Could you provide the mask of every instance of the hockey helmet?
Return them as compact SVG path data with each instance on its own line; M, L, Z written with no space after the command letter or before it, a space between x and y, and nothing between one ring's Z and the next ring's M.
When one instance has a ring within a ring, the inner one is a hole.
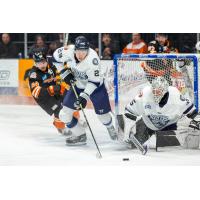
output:
M35 62L36 63L40 62L44 60L46 60L46 55L41 51L36 51L38 52L34 52L33 57L33 58Z
M89 48L89 43L87 39L83 36L80 36L76 38L75 41L75 50L88 50Z
M160 77L157 77L153 80L151 86L152 84L152 91L154 99L156 103L159 103L163 97L168 91L169 85L166 79L162 77L158 76Z

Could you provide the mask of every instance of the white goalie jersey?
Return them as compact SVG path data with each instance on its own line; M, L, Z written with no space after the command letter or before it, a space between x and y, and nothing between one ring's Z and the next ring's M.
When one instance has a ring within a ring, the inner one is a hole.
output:
M68 67L70 67L74 75L77 82L76 81L76 86L80 89L84 89L84 92L88 94L89 95L91 95L96 88L103 84L103 77L101 73L100 62L100 60L97 54L93 49L89 48L88 54L84 60L78 63L75 57L75 47L74 45L70 45L66 51L63 47L59 48L54 52L53 56L56 61L62 63L66 62Z
M191 100L183 96L176 87L171 86L170 85L168 89L169 95L167 103L162 107L155 103L152 91L151 86L146 86L134 99L134 100L127 105L125 109L125 112L131 114L135 116L141 116L143 120L147 127L153 130L161 130L168 126L172 124L175 124L179 119L187 114L192 110L195 109Z

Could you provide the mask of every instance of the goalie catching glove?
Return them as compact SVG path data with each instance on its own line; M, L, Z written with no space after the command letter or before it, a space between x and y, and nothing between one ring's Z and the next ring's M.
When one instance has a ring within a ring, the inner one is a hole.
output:
M76 101L75 100L74 106L77 110L81 110L81 105L83 109L85 108L87 104L87 99L88 101L89 97L86 93L82 92Z
M75 78L70 68L66 68L62 70L61 69L60 75L61 79L65 81L65 83L66 83L71 86L71 84L75 82Z

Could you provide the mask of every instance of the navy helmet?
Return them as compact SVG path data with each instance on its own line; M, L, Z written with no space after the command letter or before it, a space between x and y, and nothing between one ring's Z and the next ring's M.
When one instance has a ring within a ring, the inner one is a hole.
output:
M87 39L83 36L80 36L76 38L75 41L75 50L88 50L89 48L89 43Z
M34 52L33 56L33 60L37 63L38 62L42 62L40 61L46 60L46 55L41 51L36 51L38 52Z

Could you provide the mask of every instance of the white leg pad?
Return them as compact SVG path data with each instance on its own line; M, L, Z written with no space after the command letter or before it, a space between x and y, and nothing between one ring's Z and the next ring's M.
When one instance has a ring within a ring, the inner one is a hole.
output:
M193 130L189 129L189 131L185 138L184 139L183 147L187 149L197 149L199 148L200 136L199 138L200 131L198 130Z

